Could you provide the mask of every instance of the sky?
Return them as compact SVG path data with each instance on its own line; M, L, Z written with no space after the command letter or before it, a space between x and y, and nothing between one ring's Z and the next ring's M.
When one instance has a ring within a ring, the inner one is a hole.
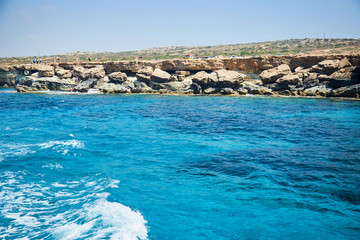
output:
M202 46L247 43L289 39L322 38L325 32L326 38L360 38L360 0L215 0L65 0L0 0L0 57L51 55L77 51L112 52L138 50L155 47L178 46Z

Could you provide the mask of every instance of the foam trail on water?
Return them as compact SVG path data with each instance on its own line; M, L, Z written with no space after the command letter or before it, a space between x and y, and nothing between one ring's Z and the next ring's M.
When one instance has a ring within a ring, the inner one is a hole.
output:
M85 177L76 181L64 181L50 182L42 181L29 183L25 172L9 172L0 172L0 212L0 220L6 220L10 224L6 227L0 227L0 239L17 237L19 239L28 237L30 239L46 238L65 239L127 239L132 240L143 239L147 239L148 235L147 222L140 212L117 202L112 202L108 200L109 193L104 191L116 187L119 182L118 180L110 179Z

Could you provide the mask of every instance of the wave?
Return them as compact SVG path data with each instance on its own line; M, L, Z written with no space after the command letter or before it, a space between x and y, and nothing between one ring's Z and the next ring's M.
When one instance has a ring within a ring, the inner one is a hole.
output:
M0 185L0 219L4 220L9 223L0 227L0 239L9 238L23 238L36 239L40 238L71 239L83 238L98 239L108 238L111 239L139 239L143 240L148 238L147 222L139 211L134 210L129 207L117 202L108 201L109 193L104 190L116 187L119 181L111 179L97 179L83 178L78 181L64 181L52 182L40 181L36 183L27 183L27 174L23 172L6 172L0 172L0 178L3 179Z
M74 140L58 141L49 141L44 143L32 144L26 144L16 143L18 144L4 143L0 144L0 162L4 160L5 158L9 157L13 157L24 156L29 154L33 154L42 149L47 149L51 148L53 150L62 154L68 154L70 149L68 148L79 149L84 148L84 143L81 141L76 140L72 139ZM55 167L53 165L53 167L49 166L51 168Z
M66 141L50 141L45 143L37 144L39 146L43 149L49 148L55 146L55 145L64 146L70 146L74 148L83 148L84 146L83 142L75 140L70 140Z

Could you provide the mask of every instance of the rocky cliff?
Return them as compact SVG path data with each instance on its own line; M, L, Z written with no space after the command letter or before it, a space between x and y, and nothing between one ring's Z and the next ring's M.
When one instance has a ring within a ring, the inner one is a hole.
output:
M46 90L78 91L82 92L97 91L108 93L169 93L173 92L188 94L247 94L284 95L350 97L358 98L360 94L359 90L360 54L350 54L348 55L312 55L256 57L248 58L176 60L148 61L91 62L73 63L69 62L51 65L37 64L18 65L0 69L5 74L16 74L15 82L16 88L19 92ZM248 73L260 73L260 79L253 79Z

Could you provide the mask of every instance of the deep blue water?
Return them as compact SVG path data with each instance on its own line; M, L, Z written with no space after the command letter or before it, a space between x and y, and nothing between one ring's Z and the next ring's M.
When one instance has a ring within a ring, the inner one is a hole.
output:
M20 94L0 91L0 239L171 239L358 239L360 232L360 101L332 101L328 99L277 98L271 97L216 97L194 96L26 94Z

